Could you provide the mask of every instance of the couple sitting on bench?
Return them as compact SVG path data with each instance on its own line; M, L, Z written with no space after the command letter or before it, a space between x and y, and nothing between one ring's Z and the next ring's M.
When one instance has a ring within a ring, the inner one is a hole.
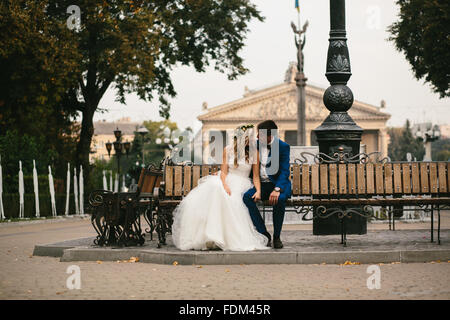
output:
M282 248L283 244L280 238L285 212L286 200L291 196L290 167L290 146L276 137L277 127L274 121L268 120L259 124L256 131L252 125L240 126L235 132L233 143L224 148L221 169L218 174L204 177L199 180L198 186L191 191L175 209L173 213L172 236L175 246L182 250L204 250L216 248L234 251L264 250L272 246L276 249ZM256 204L260 200L268 200L273 207L273 221L274 227L273 240L264 223ZM256 149L260 152L251 152L251 143L256 144ZM255 132L258 140L254 138Z

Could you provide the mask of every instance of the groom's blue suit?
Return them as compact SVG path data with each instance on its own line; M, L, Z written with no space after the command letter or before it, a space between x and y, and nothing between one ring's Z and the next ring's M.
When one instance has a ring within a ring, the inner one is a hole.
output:
M277 204L273 206L273 212L274 238L279 238L281 231L285 213L285 208L286 200L291 196L290 165L290 145L276 138L273 139L277 139L278 145L279 161L278 170L273 174L268 174L270 181L271 182L261 183L261 200L268 200L271 193L275 187L279 187L281 190ZM260 213L254 200L252 197L257 190L253 187L244 194L243 198L244 202L248 208L252 220L258 232L263 233L267 232L264 221ZM270 149L268 158L271 163L272 155L272 149ZM259 142L258 144L258 151L259 149Z

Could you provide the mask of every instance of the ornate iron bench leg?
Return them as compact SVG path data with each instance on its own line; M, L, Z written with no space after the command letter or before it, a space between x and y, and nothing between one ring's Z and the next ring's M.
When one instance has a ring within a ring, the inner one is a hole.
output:
M341 219L341 244L343 244L343 247L346 247L346 234L345 221L345 217L346 219L345 214Z
M158 243L157 247L161 249L162 245L166 245L166 230L165 215L165 211L168 209L164 209L158 208L158 210L156 222L156 229L158 236Z
M388 212L388 218L389 226L389 230L393 230L391 228L391 216L393 215L393 211L391 209L393 208L389 207Z
M395 231L395 211L393 211L392 216L392 230Z
M434 242L434 205L431 205L431 242Z
M438 216L438 245L442 244L440 242L440 205L437 206Z

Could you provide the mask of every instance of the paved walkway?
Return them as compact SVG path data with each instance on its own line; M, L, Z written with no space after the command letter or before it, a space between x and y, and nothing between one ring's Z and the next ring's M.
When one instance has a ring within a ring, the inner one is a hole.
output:
M88 220L73 220L48 223L11 225L0 224L0 299L439 299L450 299L450 263L446 262L378 264L381 271L381 289L368 290L366 283L369 276L367 269L368 265L259 265L165 265L125 262L60 262L58 258L32 256L34 245L87 237L96 235ZM70 265L79 265L81 272L81 290L68 290L65 282L69 276L66 271ZM427 229L430 224L399 224L396 229ZM294 226L287 225L284 230L311 230L311 225ZM369 230L387 229L387 225L369 225ZM448 214L443 219L443 229L450 229Z

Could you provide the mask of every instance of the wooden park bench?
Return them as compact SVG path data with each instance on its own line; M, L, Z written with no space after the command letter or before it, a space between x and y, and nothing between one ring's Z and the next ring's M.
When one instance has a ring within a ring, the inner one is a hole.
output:
M388 158L381 159L377 157L378 153L362 154L350 157L341 150L332 157L320 153L315 155L306 153L302 154L303 159L298 159L290 165L292 188L292 195L285 206L292 206L305 215L311 211L314 219L327 218L336 214L341 224L341 243L346 246L346 233L345 220L356 214L366 218L378 218L374 213L374 206L380 206L384 212L392 215L395 230L395 211L398 206L413 206L420 210L431 212L431 239L433 243L434 214L437 210L437 241L440 245L440 210L449 208L450 202L450 162L390 162ZM165 233L171 229L172 211L180 202L197 184L200 178L212 174L221 169L219 165L170 164L166 162L163 169L164 174L157 197L157 212L159 228L159 246L166 241ZM306 164L306 155L312 156L314 164Z
M142 168L137 185L131 185L129 192L113 192L106 190L96 190L89 194L89 210L91 213L91 222L98 235L93 243L101 246L108 245L128 246L143 245L145 240L141 227L140 220L142 214L149 225L151 229L145 231L150 233L150 237L155 229L160 232L156 224L157 219L154 214L156 205L155 198L155 192L157 192L163 176L161 169L151 165L146 168Z

